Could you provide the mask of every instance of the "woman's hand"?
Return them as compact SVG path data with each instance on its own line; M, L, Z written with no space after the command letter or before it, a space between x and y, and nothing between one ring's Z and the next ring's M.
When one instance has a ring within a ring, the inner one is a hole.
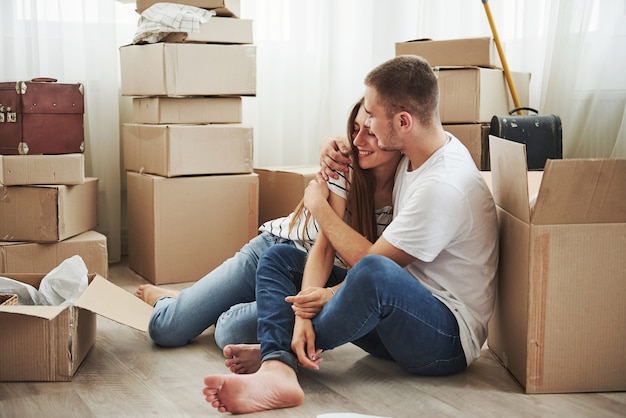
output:
M322 287L309 287L309 288L302 290L296 295L285 298L286 302L291 303L295 315L305 319L312 319L319 313L324 305L329 301L333 294L333 293L330 289Z
M310 181L307 187L304 192L304 205L309 211L313 212L317 204L322 203L328 203L328 200L330 192L326 181L319 172L314 179Z
M350 153L350 147L345 138L341 138L328 136L321 141L320 166L320 172L325 181L329 181L329 178L338 179L339 175L335 171L347 173L349 169L347 167L351 164Z
M296 317L295 320L294 329L291 346L292 350L296 355L300 364L304 367L319 370L319 363L323 360L319 356L322 350L315 350L315 332L311 320Z

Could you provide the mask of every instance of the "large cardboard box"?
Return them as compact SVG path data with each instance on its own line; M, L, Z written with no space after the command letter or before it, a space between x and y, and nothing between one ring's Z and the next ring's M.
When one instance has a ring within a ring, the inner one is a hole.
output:
M242 123L242 97L205 97L189 96L187 97L139 97L133 98L133 109L131 122L149 124L195 124L218 123Z
M82 185L44 185L22 186L6 186L0 188L3 197L0 201L0 240L9 241L57 242L96 228L97 224L98 192L98 179L87 177Z
M89 273L96 273L104 277L108 277L108 262L107 237L95 231L90 230L59 242L50 243L18 242L0 241L0 275L6 273L37 273L50 271L67 259L75 255L80 255L87 267Z
M83 183L85 178L84 161L84 155L77 153L73 154L45 155L0 155L0 184L7 186L18 185L55 184L71 185Z
M258 178L256 174L200 176L168 178L147 174L127 172L129 267L154 284L174 283L196 281L232 256L257 233L258 217Z
M189 175L251 173L253 162L253 127L237 124L171 125L123 124L123 146L124 166L126 170L155 174L166 177Z
M490 165L489 158L489 144L490 124L486 123L477 123L475 124L444 124L444 129L459 139L468 149L476 165L479 170L489 170Z
M200 24L199 32L174 32L167 35L162 41L165 42L198 42L211 43L234 44L253 44L253 21L249 19L239 19L227 17L221 17L215 16L205 22Z
M240 0L171 0L168 2L188 5L196 7L215 10L218 16L223 16L236 17L240 16ZM160 1L161 0L136 0L136 12L140 14L147 8Z
M221 95L254 96L256 92L256 45L230 45L195 43L155 43L142 45L129 45L120 47L121 83L121 94L125 96L187 96L191 95L202 96Z
M508 87L503 70L477 67L440 67L435 69L438 75L440 92L440 117L443 124L459 123L490 123L493 115L507 115L515 106ZM530 73L516 72L511 72L521 106L528 106L529 99Z
M150 306L125 290L109 282L100 275L89 275L90 285L74 306L0 306L0 328L4 333L0 341L0 381L70 381L86 358L95 341L96 335L96 313L141 331L146 331L152 310ZM4 275L38 288L45 274L16 274Z
M266 221L289 215L294 210L303 197L305 189L309 182L314 178L320 169L319 165L299 165L297 166L272 166L255 168L254 170L259 176L259 226Z
M543 172L526 172L525 145L491 136L490 140L492 189L497 207L500 232L500 254L498 288L495 312L489 324L488 347L528 393L543 393L623 391L626 387L626 251L626 160L591 159L571 160L548 160Z
M399 42L395 44L396 55L419 55L426 59L432 67L445 66L472 66L498 68L502 66L493 37L478 37L476 38L468 38L443 40L421 39L413 40L405 42Z

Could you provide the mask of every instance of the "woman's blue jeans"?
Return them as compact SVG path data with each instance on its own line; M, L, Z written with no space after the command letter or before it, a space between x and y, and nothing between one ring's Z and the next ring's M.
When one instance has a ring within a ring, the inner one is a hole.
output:
M389 259L379 255L370 255L365 257L349 271L335 267L328 282L329 287L344 280L343 285L313 320L316 336L316 348L327 350L352 342L374 356L394 360L407 371L421 375L446 375L458 372L466 368L466 362L460 339L457 321L451 311L407 271ZM261 357L263 361L274 359L282 361L297 370L297 359L290 348L294 322L294 315L290 305L284 300L286 296L295 294L300 290L306 254L298 249L282 245L277 245L266 251L259 261L256 292L258 315L258 337L261 344Z
M149 335L156 344L170 347L181 346L186 344L216 322L219 316L233 306L242 303L255 301L255 279L258 262L261 255L269 248L277 244L296 247L292 242L267 233L261 233L246 244L240 251L188 288L182 290L177 298L165 297L158 300L155 304L149 324ZM256 311L253 315L254 332L250 337L252 342L256 341Z

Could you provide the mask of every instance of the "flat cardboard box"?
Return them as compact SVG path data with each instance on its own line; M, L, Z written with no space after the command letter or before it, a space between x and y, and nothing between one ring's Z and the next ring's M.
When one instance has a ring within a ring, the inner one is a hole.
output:
M74 306L0 306L0 327L3 331L3 336L0 340L0 381L4 382L17 381L70 381L84 361L95 342L96 334L96 314L145 332L147 328L152 308L129 292L109 282L104 277L97 275L89 275L90 285ZM5 276L38 287L45 274L15 274Z
M108 259L107 240L106 236L98 232L90 230L59 242L50 243L18 242L0 241L0 275L7 273L37 273L50 271L67 259L75 255L80 255L87 267L89 273L96 273L104 277L108 277Z
M492 190L497 207L500 232L500 254L498 287L495 311L489 325L488 347L528 393L604 392L626 390L626 273L626 159L580 159L548 160L543 172L527 172L525 145L491 136L490 141ZM532 211L530 201L535 201Z
M440 117L443 124L458 123L490 123L493 115L507 115L515 106L508 87L503 70L474 67L439 67L435 69L438 75L440 91ZM530 73L511 72L521 106L528 106L529 98Z
M10 186L0 187L0 192L3 197L0 201L0 241L9 241L57 242L96 228L97 224L98 192L98 178L87 177L82 185L44 185Z
M147 174L127 172L128 238L128 259L130 268L154 284L189 282L198 280L233 255L252 238L257 235L258 215L258 176L254 174L200 176L168 178Z
M124 166L126 170L155 174L165 177L173 177L189 175L232 174L251 173L253 164L253 128L242 124L170 125L123 124L123 146Z
M395 47L396 51L396 55L419 55L426 59L432 67L445 66L473 66L493 68L503 68L497 50L494 39L490 37L479 37L475 38L466 38L442 40L420 39L396 43Z
M187 97L139 97L133 98L133 109L131 122L149 124L196 124L219 123L242 123L242 97L205 97L189 96Z
M85 178L84 159L84 155L79 153L73 154L45 155L0 155L0 184L7 186L18 185L55 184L62 184L67 185L82 184Z
M310 181L314 178L320 169L319 165L299 165L295 166L272 166L255 168L254 170L259 176L259 226L266 221L289 215L296 207L303 197L305 189Z
M234 44L253 44L253 20L249 19L236 19L228 17L213 16L206 22L200 24L199 32L175 32L171 33L161 40L164 42L190 42L211 43Z
M195 43L156 43L142 45L129 45L120 47L121 83L121 95L126 96L217 96L221 95L242 96L256 96L256 45L230 45Z
M445 124L444 129L459 139L468 149L476 165L479 170L489 170L490 165L489 160L489 144L490 124L484 123L480 124Z
M215 10L218 16L236 17L240 16L240 0L170 0L171 3L183 4L201 8L210 9ZM136 0L136 12L140 14L149 7L161 0Z

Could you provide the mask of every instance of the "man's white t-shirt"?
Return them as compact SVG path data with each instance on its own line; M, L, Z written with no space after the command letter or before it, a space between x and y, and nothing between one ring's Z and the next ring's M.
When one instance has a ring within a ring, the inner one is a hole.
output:
M450 309L457 319L462 343L468 365L479 357L481 348L487 337L487 323L493 311L498 257L498 230L495 205L491 194L465 146L455 137L447 133L449 140L422 165L413 171L408 171L410 161L405 157L401 160L396 175L394 191L394 213L393 220L382 234L391 245L417 258L405 268Z

